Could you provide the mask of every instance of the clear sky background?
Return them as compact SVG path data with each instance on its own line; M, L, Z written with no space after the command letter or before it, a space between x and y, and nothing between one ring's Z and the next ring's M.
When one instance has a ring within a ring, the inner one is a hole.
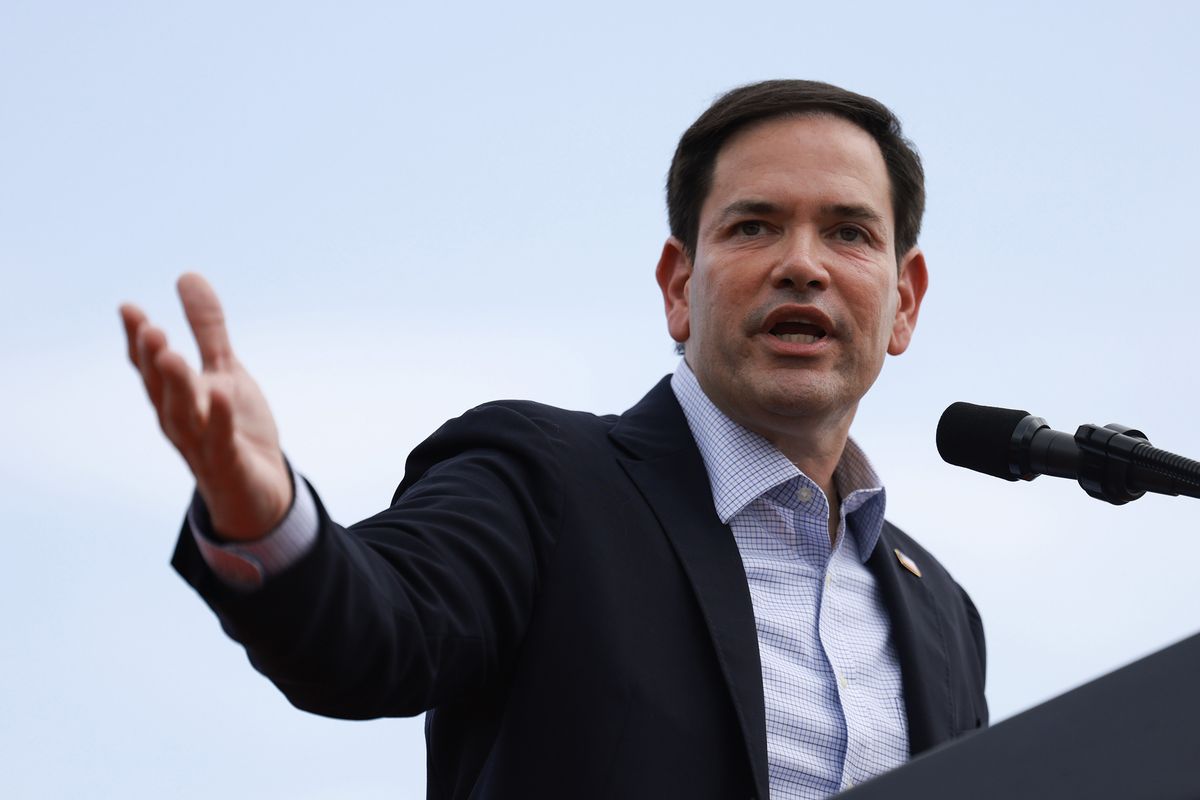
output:
M988 629L990 705L1001 719L1200 630L1200 534L1195 500L1152 496L1118 509L1092 500L1067 480L1009 484L943 465L933 447L940 411L955 399L1029 409L1060 429L1115 421L1143 428L1158 446L1200 457L1195 314L1200 293L1197 4L1187 3L713 3L503 4L343 2L71 2L7 0L0 9L0 418L0 512L6 524L0 598L0 795L7 797L418 798L425 792L421 720L339 722L295 711L221 633L214 617L166 564L192 487L184 465L159 434L139 381L125 362L116 305L139 301L178 343L188 340L172 284L188 268L205 272L225 301L235 345L274 405L286 450L340 521L352 522L388 503L408 451L446 418L487 399L520 397L600 412L621 412L676 365L652 272L666 229L662 182L679 133L724 89L769 77L816 77L880 98L899 114L927 163L929 202L923 237L932 279L912 349L886 365L854 428L889 486L889 517L925 543L973 594Z

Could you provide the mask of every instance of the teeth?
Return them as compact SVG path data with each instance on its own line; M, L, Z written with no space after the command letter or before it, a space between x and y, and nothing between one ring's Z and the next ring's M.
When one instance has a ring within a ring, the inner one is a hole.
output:
M792 334L777 334L777 338L790 343L796 343L809 344L817 342L820 337L813 335L798 333Z

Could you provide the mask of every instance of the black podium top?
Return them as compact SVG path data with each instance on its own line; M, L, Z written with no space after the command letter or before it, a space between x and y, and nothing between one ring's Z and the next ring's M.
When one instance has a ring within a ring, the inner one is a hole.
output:
M922 755L903 767L838 795L838 800L940 800L1025 800L1085 798L1089 800L1200 800L1200 635L1196 635L981 732Z

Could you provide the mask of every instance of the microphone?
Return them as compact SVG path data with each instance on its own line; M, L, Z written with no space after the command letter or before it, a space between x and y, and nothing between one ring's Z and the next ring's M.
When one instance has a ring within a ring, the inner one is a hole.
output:
M1076 480L1090 496L1118 505L1135 500L1148 491L1175 496L1182 495L1200 498L1200 463L1153 447L1141 431L1112 423L1103 427L1085 423L1073 435L1051 429L1043 419L1022 411L957 402L947 408L939 421L936 438L939 453L946 462L1011 481L1030 480L1042 474Z

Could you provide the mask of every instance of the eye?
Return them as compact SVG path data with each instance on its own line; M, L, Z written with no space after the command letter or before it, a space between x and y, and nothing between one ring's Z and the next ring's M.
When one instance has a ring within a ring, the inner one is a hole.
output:
M751 220L741 222L736 225L736 232L741 235L751 237L760 236L765 230L765 225L761 221Z
M856 243L865 242L867 238L866 234L862 229L852 226L841 226L835 233L836 237L841 241L849 243Z

